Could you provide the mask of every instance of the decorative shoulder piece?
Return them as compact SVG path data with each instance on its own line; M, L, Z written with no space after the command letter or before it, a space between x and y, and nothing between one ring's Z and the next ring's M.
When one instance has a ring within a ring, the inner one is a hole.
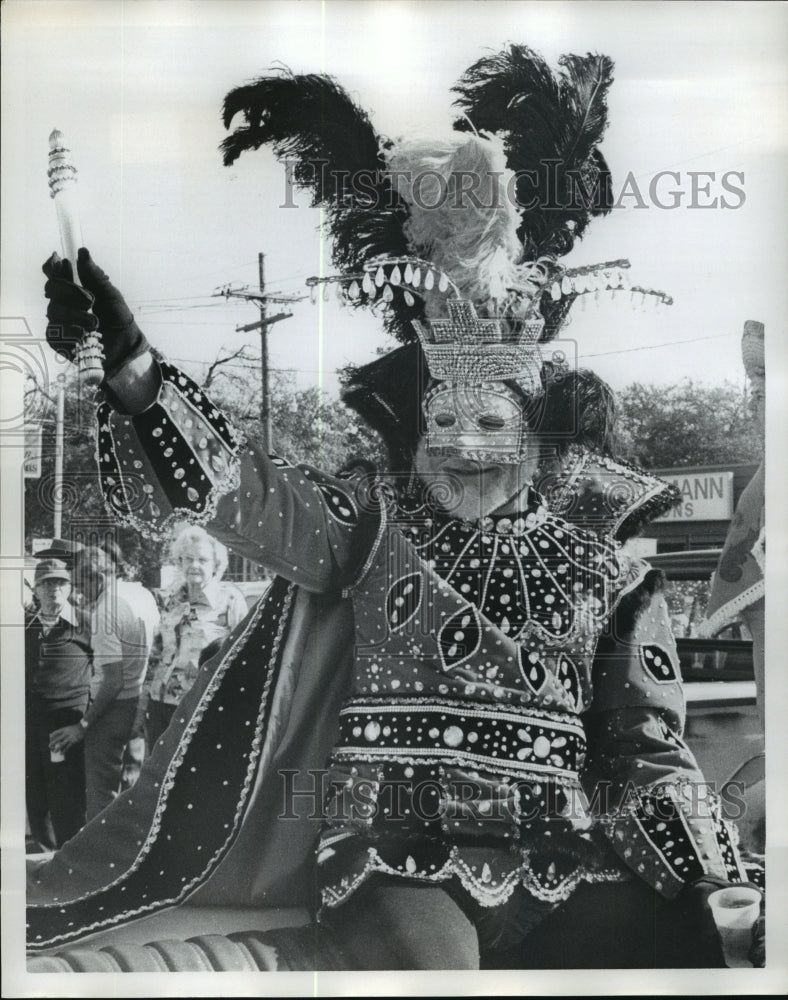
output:
M569 521L599 533L612 535L622 542L632 536L638 528L669 510L680 499L677 488L637 468L584 448L573 448L567 453L560 471L551 470L536 485L545 498L550 511Z
M97 460L105 505L118 520L150 537L163 538L172 522L186 520L195 523L205 523L213 517L220 497L236 487L243 438L192 380L167 362L159 360L162 382L158 398L150 408L134 417L117 414L106 402L98 408Z

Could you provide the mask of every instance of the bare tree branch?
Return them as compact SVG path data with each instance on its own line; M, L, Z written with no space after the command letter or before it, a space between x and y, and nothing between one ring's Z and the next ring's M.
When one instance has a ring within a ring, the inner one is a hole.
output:
M203 383L203 388L208 389L219 372L220 367L236 359L240 358L245 361L253 361L254 359L249 357L246 353L248 347L244 345L239 350L224 357L219 357L209 365Z
M35 374L29 372L26 376L26 380L33 383L32 388L26 388L24 392L25 407L29 397L36 394L41 394L52 406L56 405L56 400L48 394L38 380Z

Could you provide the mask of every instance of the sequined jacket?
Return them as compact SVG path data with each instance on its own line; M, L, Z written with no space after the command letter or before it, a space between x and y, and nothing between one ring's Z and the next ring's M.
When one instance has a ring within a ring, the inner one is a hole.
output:
M155 535L185 517L205 524L222 542L280 575L258 607L203 670L125 803L117 800L104 819L112 828L139 831L135 848L116 843L110 880L85 865L91 826L32 880L32 947L70 939L52 901L55 889L72 902L63 909L75 927L99 927L186 898L239 903L227 886L243 884L246 901L275 901L294 889L292 857L312 845L319 825L318 868L324 906L338 905L374 871L432 882L454 877L484 906L505 901L518 883L547 905L567 897L579 881L617 879L632 871L669 898L706 873L736 881L747 878L731 832L682 738L684 711L677 656L656 574L623 552L619 540L632 526L673 502L669 487L632 469L580 451L570 457L560 476L529 492L520 514L469 525L442 514L424 497L399 498L370 483L356 485L274 458L245 443L196 385L163 361L159 399L141 415L125 417L104 404L99 410L98 463L107 503L122 522ZM179 812L194 808L210 788L215 798L196 845L180 835ZM284 819L307 818L310 824L271 823L275 803Z

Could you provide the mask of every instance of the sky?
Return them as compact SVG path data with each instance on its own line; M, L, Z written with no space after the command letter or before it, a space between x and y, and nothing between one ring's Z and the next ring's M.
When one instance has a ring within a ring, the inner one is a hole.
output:
M3 190L2 317L25 317L35 336L42 335L44 307L40 263L60 244L55 214L46 186L47 136L54 126L64 131L78 168L83 240L130 302L148 339L175 361L208 362L257 338L235 329L257 318L252 303L213 297L222 284L257 286L257 252L265 252L268 290L306 295L305 278L330 271L330 253L306 193L295 194L296 208L285 208L285 174L269 150L244 154L231 169L223 167L217 148L225 134L219 112L226 91L283 63L297 72L329 72L352 92L384 136L446 130L452 119L450 87L469 64L508 41L527 42L555 65L562 52L602 52L616 63L604 149L618 194L633 178L646 204L626 195L610 216L594 221L565 263L575 265L627 257L634 283L663 290L675 299L671 307L633 307L628 294L576 304L563 334L573 355L619 389L632 382L668 383L684 378L744 384L739 345L744 320L759 318L773 335L784 325L786 244L777 223L786 217L786 9L783 5L720 3L342 2L194 1L190 3L107 0L10 0L3 9ZM294 305L292 318L271 327L271 367L290 372L299 387L317 384L333 392L337 367L369 360L386 341L378 317L307 299ZM658 182L657 198L670 205L674 188L682 194L678 208L659 208L648 189L659 171L679 172ZM692 172L704 172L696 202L717 207L691 208ZM723 176L744 194L725 194Z

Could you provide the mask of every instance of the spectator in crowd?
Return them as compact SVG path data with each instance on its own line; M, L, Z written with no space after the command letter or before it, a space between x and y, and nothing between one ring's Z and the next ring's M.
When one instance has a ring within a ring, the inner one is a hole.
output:
M43 548L36 550L33 556L35 562L46 559L55 559L64 562L72 578L75 555L84 547L81 542L63 538L54 538ZM72 585L68 601L72 608L80 608L82 601L82 594ZM33 595L32 600L29 606L34 611L38 610L38 601L35 596L34 589L27 580L25 582Z
M238 588L231 583L222 581L228 560L227 549L200 527L187 527L178 534L172 545L172 554L179 570L179 576L172 588L163 595L160 628L155 640L146 683L147 706L145 712L147 741L150 748L168 726L176 706L192 685L197 675L202 652L211 644L221 642L247 614L246 601Z
M77 609L69 602L72 586L70 564L64 559L49 558L39 561L35 571L34 590L37 608L25 612L25 667L26 689L25 750L26 804L31 837L45 850L59 847L82 827L85 821L85 766L83 745L77 740L64 752L50 752L50 733L72 726L78 729L88 704L90 676L90 652L87 631Z
M133 608L145 622L148 634L155 636L159 626L159 606L155 595L139 581L128 579L128 570L121 547L112 535L107 535L102 542L101 547L113 561L117 578L123 581L125 598L130 602ZM144 721L138 708L133 729L128 743L125 749L122 770L122 788L131 787L135 782L145 756L145 740Z
M90 705L81 720L52 732L50 746L64 753L81 740L85 741L86 804L87 820L91 819L112 801L120 786L124 751L132 733L153 638L152 622L155 614L155 601L150 594L150 607L141 608L143 588L116 578L114 559L96 546L88 546L76 555L75 575L90 612L90 639L93 656Z

